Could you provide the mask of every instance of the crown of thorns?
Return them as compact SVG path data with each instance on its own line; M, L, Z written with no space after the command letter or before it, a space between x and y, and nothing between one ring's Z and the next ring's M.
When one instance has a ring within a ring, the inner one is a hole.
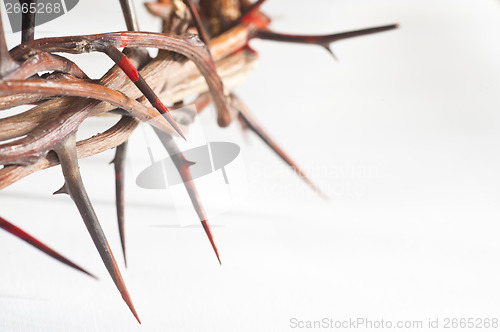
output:
M320 45L334 56L330 46L333 42L343 39L395 29L397 24L328 35L297 35L278 33L269 29L270 19L260 9L264 0L253 2L246 0L162 0L146 3L148 12L163 19L161 33L140 31L131 0L119 0L128 31L89 35L34 39L36 12L22 11L22 43L9 51L6 45L2 22L0 16L0 111L23 105L33 105L30 109L12 116L0 118L0 190L34 172L60 164L65 181L61 189L54 192L68 194L74 202L109 273L126 303L136 318L140 322L116 262L85 189L79 170L78 160L115 148L116 202L118 225L126 265L124 221L124 165L129 137L141 121L149 122L176 166L209 240L220 262L219 256L208 221L190 174L189 166L193 164L182 155L173 137L183 137L195 116L180 108L187 97L195 97L196 111L201 112L211 101L216 105L218 126L225 127L237 118L243 129L252 131L259 137L297 173L318 195L324 195L264 130L239 98L231 91L233 83L240 80L253 66L258 56L247 44L254 38L285 42ZM100 79L90 79L78 65L57 53L103 52L116 64ZM77 141L75 135L79 127L87 117L111 114L120 118L111 128L88 139ZM91 276L88 272L17 227L0 217L0 227L62 262ZM146 48L159 48L158 56L151 58ZM38 0L21 0L22 6L35 4Z

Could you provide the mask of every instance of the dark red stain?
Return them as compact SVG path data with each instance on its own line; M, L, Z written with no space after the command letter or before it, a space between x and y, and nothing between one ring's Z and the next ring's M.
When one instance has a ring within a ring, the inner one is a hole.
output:
M137 82L139 78L139 74L136 68L135 67L125 55L123 55L120 61L117 63L120 67L132 81Z
M8 222L4 219L0 217L0 228L2 228L10 233L23 240L28 242L38 248L47 252L55 253L53 251L53 250L49 248L39 241L22 230L14 225Z

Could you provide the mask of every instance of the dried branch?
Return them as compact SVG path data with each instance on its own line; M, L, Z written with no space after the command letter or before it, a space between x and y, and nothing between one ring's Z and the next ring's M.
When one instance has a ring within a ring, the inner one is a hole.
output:
M77 142L77 155L79 160L93 155L98 154L113 148L127 141L129 137L136 128L139 123L137 119L130 117L123 117L112 127L103 133L98 134L88 139ZM59 165L59 161L55 153L51 152L44 157L40 158L35 162L28 165L10 165L0 169L0 190L35 172L54 166Z
M88 79L88 76L73 62L68 59L58 55L54 55L40 50L34 50L29 53L29 57L21 63L20 67L5 76L3 79L8 80L25 79L31 77L31 76L44 71L56 71L68 74L80 79Z
M324 199L328 201L328 198L320 188L313 183L305 173L284 151L270 136L262 127L252 115L249 110L235 94L232 95L235 106L239 110L238 116L245 126L253 132L267 145L287 164L294 169L294 170L314 191Z
M128 97L120 92L109 89L97 84L82 82L64 82L41 80L30 80L28 81L0 81L0 95L29 94L46 97L61 96L74 96L94 99L107 102L115 106L128 111L131 115L135 116L143 121L151 121L152 124L169 133L173 132L169 124L163 116L158 116L157 112ZM15 141L7 144L0 145L1 164L15 163L20 162L10 158L9 150L13 146L18 147L19 143ZM10 122L5 121L0 124L0 134L2 139L9 139L18 136L9 135L9 133L4 126ZM17 149L13 155L30 153ZM42 138L31 134L30 140ZM56 140L60 141L64 137L56 136Z

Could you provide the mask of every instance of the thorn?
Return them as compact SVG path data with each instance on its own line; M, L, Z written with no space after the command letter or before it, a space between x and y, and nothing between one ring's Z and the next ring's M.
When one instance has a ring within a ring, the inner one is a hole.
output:
M339 62L339 60L333 51L329 46L324 46L324 47L327 51L332 56L336 62Z
M326 201L329 201L329 199L321 189L313 183L305 173L284 151L267 133L255 119L251 114L247 107L243 103L235 94L231 94L235 106L239 111L238 117L245 123L246 127L252 131L282 159L286 163L295 170L300 177L321 197Z
M336 59L336 58L329 46L334 42L345 39L361 36L382 32L399 28L399 24L394 24L390 25L382 26L346 32L327 35L306 35L286 34L274 32L266 29L260 29L255 32L255 37L261 39L282 42L319 45L327 49L330 54Z
M170 112L167 109L167 112L163 113L166 119L169 123L180 136L186 141L188 141L187 140L180 127L177 123L173 118ZM161 101L160 102L161 104ZM165 108L166 110L166 107Z
M249 136L248 134L249 130L246 124L243 120L242 117L238 116L237 119L240 126L242 136L245 142L245 143L250 144Z
M129 307L134 316L139 323L139 324L143 324L142 323L132 303L130 296L126 287L115 259L107 240L105 244L111 259L112 266L115 278L113 278L114 281L121 294L123 299Z
M182 167L187 167L185 168L192 166L196 164L196 162L190 161L186 159L185 158L182 154L182 153L177 157L179 157L181 164L182 162Z
M211 230L207 220L202 220L201 222L204 229L210 242L213 249L216 255L220 265L222 265L221 261L216 244L215 243Z
M121 244L125 267L127 267L127 260L126 249L125 234L124 199L124 177L125 165L128 142L125 142L120 145L116 147L116 151L114 160L113 160L115 172L115 185L116 207L118 226Z
M97 51L104 53L117 64L148 100L155 109L162 115L166 115L166 120L185 141L186 139L182 131L171 115L168 109L161 101L153 90L138 71L137 69L127 56L112 44L108 41L98 40L93 45Z
M1 217L0 218L0 227L13 235L26 242L48 255L62 263L75 269L86 274L94 279L98 279L97 277L87 271L63 256L38 240L21 229L14 225L10 223Z
M68 191L72 199L77 207L91 237L100 255L103 262L126 304L140 324L139 319L112 252L84 186L81 178L76 151L76 138L74 133L65 139L57 146L54 149L59 159Z
M66 182L62 187L53 193L53 195L56 195L65 194L69 195L68 188L67 190Z
M189 170L189 167L195 163L187 160L179 149L172 136L161 131L156 128L153 128L162 143L169 154L177 169L182 179L193 206L204 228L210 242L220 264L221 262L220 257L209 225L207 221L207 217L202 205L201 200L195 186Z
M115 200L118 226L124 262L126 269L127 267L127 261L125 235L124 198L124 172L128 140L116 147L116 151L114 159L112 161L115 171ZM120 3L128 31L140 31L135 9L131 0L120 0ZM146 49L129 49L136 51L130 56L135 57L141 57L140 52L144 52L149 56ZM128 43L128 38L127 34L122 34L122 45L126 46ZM137 320L141 323L138 317L134 314ZM125 53L128 49L123 49Z

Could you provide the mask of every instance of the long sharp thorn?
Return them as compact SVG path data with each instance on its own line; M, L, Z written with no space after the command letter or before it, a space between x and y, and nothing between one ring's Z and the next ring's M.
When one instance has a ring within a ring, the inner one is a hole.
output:
M113 160L115 172L115 186L116 202L116 206L118 225L122 249L125 266L127 267L126 245L125 238L125 231L124 208L124 177L126 154L127 150L128 142L125 142L118 146L117 146L114 160Z
M22 5L26 4L28 9L26 13L22 10L22 35L21 37L22 43L33 40L34 38L35 27L36 11L31 11L31 4L34 4L36 9L38 0L22 0Z
M118 226L122 250L125 267L127 267L126 244L125 239L124 194L124 181L125 163L128 144L128 140L121 144L122 145L117 146L114 160L113 160L115 172L115 195ZM135 9L132 0L120 0L120 3L128 31L138 31L140 30ZM126 48L122 51L129 56L134 58L149 57L149 55L146 49L137 49L139 48L130 49Z
M152 105L152 106L156 108L160 114L162 114L179 135L185 140L186 139L180 128L171 115L169 110L162 102L155 93L126 55L121 52L113 45L107 42L103 41L95 44L96 49L105 53L118 65L133 82L144 95Z
M155 128L153 128L162 143L172 159L182 179L187 192L205 231L220 264L221 262L218 250L210 227L208 223L206 214L204 210L199 196L190 173L189 166L194 164L186 159L173 139L173 137Z
M128 142L125 142L118 146L117 146L114 160L113 160L115 172L115 194L117 218L119 232L123 256L125 267L127 267L126 245L125 238L124 202L124 180L125 162ZM127 30L132 31L140 31L135 9L131 0L120 0L120 3L126 24ZM140 49L146 52L148 51Z
M238 116L248 129L252 131L282 159L285 162L297 172L297 173L316 193L324 199L328 201L328 198L320 188L313 183L305 173L284 151L267 133L251 114L247 107L243 103L238 97L233 94L231 96L239 112Z
M54 149L59 159L68 190L71 197L78 209L96 247L110 275L121 294L122 297L137 320L140 324L140 320L133 305L117 264L108 243L85 189L81 178L76 151L76 139L75 134L71 134Z
M58 195L65 194L69 195L69 192L67 188L66 183L62 186L62 187L53 193L53 195Z
M125 207L124 200L124 181L125 163L128 145L128 140L116 147L115 157L113 161L115 172L115 195L117 218L119 232L123 256L125 267L127 267L126 242L125 237L125 220L124 211ZM120 3L128 31L138 31L140 30L135 9L132 0L120 0ZM129 49L125 48L123 53L132 53L131 56L138 58L142 56L140 52L144 52L149 57L146 49Z
M90 276L96 279L96 277L87 271L63 256L24 231L1 217L0 218L0 227L15 236L19 238L45 253L50 256L62 263L73 268Z
M217 257L219 264L222 265L218 251L213 235L211 231L210 225L209 225L207 220L202 220L201 222L204 229L210 242L213 249Z
M255 37L262 39L275 41L305 44L313 44L321 46L327 49L332 55L333 53L329 47L331 43L341 40L361 36L382 32L399 28L399 24L389 25L371 28L352 31L341 33L326 35L306 35L286 34L274 32L266 29L260 29L255 32Z
M157 99L158 107L154 105L155 107L156 108L165 109L164 113L162 113L163 115L169 123L181 137L185 140L187 140L180 127L173 118L171 114L167 109L162 103L158 97Z

